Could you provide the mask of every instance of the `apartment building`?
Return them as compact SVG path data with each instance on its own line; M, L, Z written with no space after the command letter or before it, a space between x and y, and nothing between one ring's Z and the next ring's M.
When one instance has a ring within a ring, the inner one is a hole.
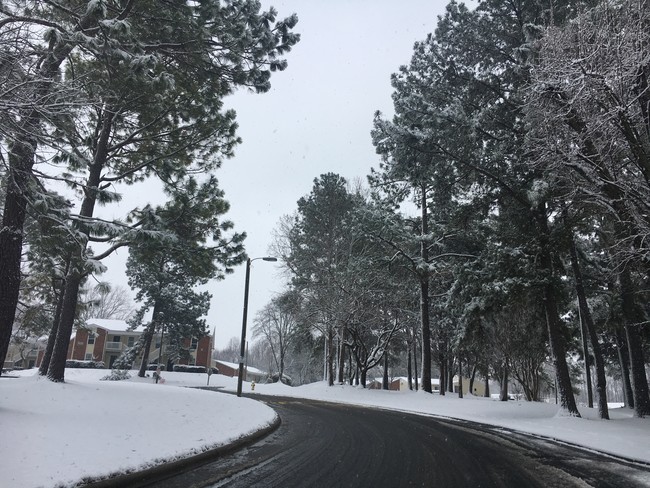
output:
M128 330L128 324L122 320L98 319L89 319L84 328L80 328L71 336L68 352L68 359L75 360L102 361L107 368L112 368L115 361L126 349L134 345L145 331L142 327L135 330ZM177 364L183 364L209 366L212 346L212 337L209 335L201 338L186 338L183 346L189 353L189 358L177 361ZM148 362L166 364L170 361L165 351L165 341L164 334L156 333L153 338ZM143 356L139 356L134 362L133 367L139 367Z

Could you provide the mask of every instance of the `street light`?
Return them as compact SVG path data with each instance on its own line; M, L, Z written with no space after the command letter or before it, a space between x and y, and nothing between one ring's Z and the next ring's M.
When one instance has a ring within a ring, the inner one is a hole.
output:
M237 396L241 398L243 377L244 371L244 361L246 337L247 317L248 301L250 274L250 268L253 261L261 259L262 260L272 262L276 262L278 258L266 256L268 257L262 257L250 259L251 258L247 258L246 269L244 297L243 314L241 340L240 348L239 369L237 389Z

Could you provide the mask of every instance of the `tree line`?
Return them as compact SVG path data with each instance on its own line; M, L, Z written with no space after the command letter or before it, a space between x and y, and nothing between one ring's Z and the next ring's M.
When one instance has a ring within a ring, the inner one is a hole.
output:
M339 175L328 173L316 178L311 192L298 201L296 213L281 220L273 252L282 258L289 279L286 291L266 307L256 319L257 331L269 346L281 378L284 369L298 371L305 360L323 358L323 371L330 385L348 381L366 385L368 372L400 357L407 363L409 384L432 392L432 368L439 372L441 395L451 387L454 375L471 379L494 377L501 382L501 398L507 398L509 381L516 380L529 400L538 400L544 387L555 391L564 410L579 417L575 394L577 365L587 374L589 407L595 397L601 418L608 419L607 378L615 375L624 383L627 404L640 418L650 414L646 368L648 353L648 243L650 188L649 8L645 0L552 2L483 0L473 9L452 1L439 18L435 32L415 44L412 59L392 76L394 116L375 113L371 137L381 161L368 177L368 188L353 187Z
M223 98L241 88L263 93L269 90L271 73L286 68L285 54L298 42L295 14L280 20L273 8L263 12L257 0L174 2L119 0L79 0L51 1L9 0L0 4L0 138L2 217L0 232L0 358L4 362L13 329L35 314L30 312L39 305L39 325L48 324L49 340L40 372L53 381L63 381L69 339L84 303L79 294L85 284L105 270L102 260L119 248L129 247L128 279L142 305L131 325L139 326L148 311L153 313L140 347L147 348L156 327L163 324L172 336L202 335L210 294L196 292L194 286L223 277L246 258L243 246L245 234L234 231L233 223L223 218L229 206L214 174L239 142L235 112L223 109ZM137 191L145 179L159 182L161 204L132 209L117 220L99 218L97 208L121 201L122 192Z

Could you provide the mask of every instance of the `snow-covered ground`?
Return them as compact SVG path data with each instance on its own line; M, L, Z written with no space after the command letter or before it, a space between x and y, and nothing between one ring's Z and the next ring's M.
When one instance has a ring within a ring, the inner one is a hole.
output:
M165 384L154 384L152 378L140 379L134 373L129 381L99 381L108 371L102 370L67 369L65 384L56 384L36 376L34 370L21 373L19 378L0 378L0 486L37 487L71 486L83 477L136 470L174 459L185 457L227 443L273 423L276 414L268 407L251 399L178 387L207 385L207 374L164 372ZM323 382L294 388L278 384L257 384L253 393L250 384L244 383L244 391L248 393L290 396L356 404L478 421L558 439L601 451L650 463L650 419L635 419L629 409L612 409L610 422L599 420L595 409L581 408L582 419L563 416L556 405L519 401L501 402L486 398L429 395L425 393L369 390L347 386L327 387ZM210 379L210 386L221 386L228 391L236 391L236 379L214 374Z

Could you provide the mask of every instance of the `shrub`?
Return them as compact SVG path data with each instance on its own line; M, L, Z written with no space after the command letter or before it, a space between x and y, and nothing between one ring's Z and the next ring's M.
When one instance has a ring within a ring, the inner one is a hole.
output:
M104 369L105 365L103 361L97 361L91 360L87 361L83 360L66 360L66 368L74 368L97 369Z
M173 371L176 372L202 373L206 373L207 371L205 366L180 365L174 365L173 367Z
M100 379L102 381L117 381L126 380L131 378L131 376L128 371L124 370L112 370L111 374L105 376Z

